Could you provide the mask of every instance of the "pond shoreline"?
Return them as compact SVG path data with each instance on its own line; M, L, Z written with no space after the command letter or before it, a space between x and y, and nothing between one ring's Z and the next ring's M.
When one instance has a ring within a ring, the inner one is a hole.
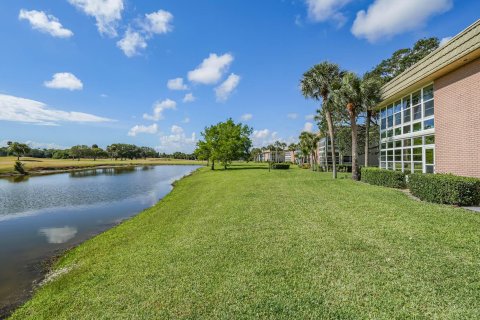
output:
M106 230L96 232L86 239L79 241L68 248L54 251L56 252L52 255L47 255L34 260L33 262L29 264L29 268L31 268L38 271L38 277L32 281L29 289L18 293L8 304L0 308L0 319L6 319L27 301L31 298L37 289L40 288L43 282L53 270L55 263L63 256L83 243L115 227L132 218L133 216L116 223L111 224ZM135 216L141 212L138 212Z
M196 165L205 166L205 164L198 163L194 162L189 162L179 163L171 161L172 163L165 162L159 163L139 163L117 164L102 164L91 166L88 165L84 166L78 166L56 167L46 168L42 167L34 168L28 171L28 174L24 175L12 172L0 173L0 178L10 178L28 176L39 176L55 174L89 170L101 169L124 168L133 167L154 166L177 165L187 166L190 165Z
M191 175L202 167L201 166L191 172L169 183L171 187L170 191L152 205L141 210L128 217L122 219L116 222L107 224L104 229L89 234L84 238L79 240L66 248L56 250L51 254L47 254L37 258L25 265L34 275L34 279L30 284L28 288L21 288L8 299L4 305L0 306L0 319L6 319L12 315L15 311L32 298L36 290L42 287L43 283L54 270L55 264L66 254L80 245L102 234L115 228L161 202L165 196L173 191L177 182ZM60 173L66 173L90 170L135 167L174 165L166 163L164 164L143 164L114 165L102 165L94 167L67 169L69 170L50 170L45 173L35 174L38 176ZM174 164L177 165L192 165L190 164ZM19 175L9 177L18 177Z

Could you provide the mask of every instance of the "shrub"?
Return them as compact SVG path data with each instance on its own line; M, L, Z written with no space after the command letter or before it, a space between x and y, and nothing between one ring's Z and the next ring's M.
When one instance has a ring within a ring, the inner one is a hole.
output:
M19 173L23 175L27 174L27 170L26 172L25 167L23 163L19 161L16 161L14 165L14 170Z
M421 174L418 173L409 175L408 186L412 194L422 200L437 203L457 205L469 206L480 205L480 179L471 178L456 176L449 174Z
M387 170L373 167L365 167L361 169L361 181L371 184L376 185L394 188L405 188L406 186L405 180L405 176L404 172Z
M311 168L309 163L305 163L303 164L298 164L298 167L302 169L309 169Z
M274 169L284 169L282 170L288 169L290 168L290 164L286 163L273 163L271 168Z

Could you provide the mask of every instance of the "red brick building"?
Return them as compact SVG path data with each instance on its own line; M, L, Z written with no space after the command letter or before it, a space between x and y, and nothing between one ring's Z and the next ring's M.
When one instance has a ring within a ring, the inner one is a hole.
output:
M388 83L383 88L383 100L378 106L381 127L380 160L380 168L410 172L437 173L450 173L463 176L480 177L480 19L458 35Z

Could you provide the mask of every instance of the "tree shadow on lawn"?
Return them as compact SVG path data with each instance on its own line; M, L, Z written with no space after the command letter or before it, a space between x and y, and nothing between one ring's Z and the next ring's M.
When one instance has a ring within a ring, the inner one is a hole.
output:
M246 164L232 164L228 166L226 170L225 170L223 166L217 165L215 167L215 171L225 171L244 170L268 170L268 165L254 164L248 164L244 163Z

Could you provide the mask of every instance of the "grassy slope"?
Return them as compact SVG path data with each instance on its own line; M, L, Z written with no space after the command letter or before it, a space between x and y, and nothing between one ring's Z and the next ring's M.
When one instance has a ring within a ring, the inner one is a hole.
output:
M298 169L270 172L250 166L249 169L212 172L205 168L178 183L173 192L157 205L134 218L69 252L55 268L74 266L70 272L41 288L29 302L14 315L15 319L69 318L78 319L119 318L295 318L429 318L480 318L480 216L460 209L413 201L399 191L357 183L344 178L333 182L328 175Z
M83 159L79 161L75 160L51 159L46 159L23 157L20 159L26 166L27 170L32 171L48 168L49 169L77 168L85 168L104 165L127 165L132 164L137 165L148 164L146 165L165 164L204 164L207 162L200 161L165 159L130 160L121 161L119 160L115 161L110 159L99 159L95 161L87 159ZM0 174L5 173L13 173L13 167L17 157L0 157Z

